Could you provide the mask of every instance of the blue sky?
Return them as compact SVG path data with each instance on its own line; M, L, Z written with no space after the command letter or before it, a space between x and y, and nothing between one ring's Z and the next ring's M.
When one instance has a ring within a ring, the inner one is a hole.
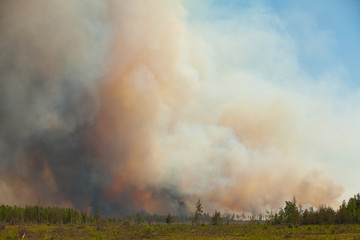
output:
M295 11L303 12L314 19L314 24L316 24L318 29L322 31L328 31L332 36L333 43L329 46L331 46L329 59L321 59L330 67L332 65L343 64L347 71L347 80L350 87L360 87L360 11L360 1L354 0L334 0L298 1L300 0L287 1L281 0L283 1L266 1L266 5L270 6L278 13L280 17L287 19L292 23L289 14ZM295 36L302 35L303 39L310 38L312 36L306 36L294 26L290 26L289 31ZM316 72L316 69L312 69L310 65L313 63L311 57L305 57L302 58L302 63L309 68L309 71ZM306 44L306 40L299 42L300 46Z
M257 9L260 11L267 11L276 16L285 24L283 30L295 40L299 49L297 58L303 70L313 77L320 75L330 69L341 69L341 84L343 88L350 89L359 89L360 83L360 1L354 0L317 0L313 1L293 0L265 0L261 1L247 0L215 0L210 3L210 1L203 1L206 10L200 10L198 5L196 10L189 12L192 18L195 12L210 21L224 20L241 14L245 9Z

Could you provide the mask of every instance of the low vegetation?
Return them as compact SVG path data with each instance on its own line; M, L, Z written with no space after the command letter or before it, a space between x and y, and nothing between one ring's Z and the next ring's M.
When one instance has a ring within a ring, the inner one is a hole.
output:
M360 225L312 225L292 227L284 225L272 225L265 223L235 223L219 225L201 224L195 225L183 223L179 224L135 224L108 224L97 225L14 225L6 226L5 229L0 230L0 239L6 239L10 240L14 239L94 239L98 240L105 239L282 239L286 238L293 239L360 239Z

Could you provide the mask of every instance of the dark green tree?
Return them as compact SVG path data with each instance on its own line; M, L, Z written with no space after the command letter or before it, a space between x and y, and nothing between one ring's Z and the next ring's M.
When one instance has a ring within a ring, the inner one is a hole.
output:
M318 210L316 214L315 219L316 219L315 224L334 224L335 222L336 212L330 207L324 206L326 205L321 205Z
M169 224L173 223L173 218L171 214L169 212L166 218L166 223Z
M197 225L199 223L200 219L200 218L203 214L203 207L201 201L200 203L200 199L199 198L196 204L196 208L194 216L194 221Z
M284 209L284 215L286 223L290 223L294 225L295 225L300 223L300 212L298 207L296 203L296 199L294 197L292 201L285 201L286 205Z
M98 224L100 223L100 215L98 210L96 210L93 217L95 223Z
M215 209L215 212L211 222L213 225L218 225L222 224L222 220L221 216L220 211L216 211Z

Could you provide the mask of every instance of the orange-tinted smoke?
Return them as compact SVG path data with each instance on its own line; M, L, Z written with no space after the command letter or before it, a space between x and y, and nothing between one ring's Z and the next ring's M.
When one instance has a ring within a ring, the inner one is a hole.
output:
M112 181L105 190L108 200L116 202L125 192L130 195L137 208L152 211L156 210L151 207L156 200L152 198L152 189L163 169L162 163L163 159L159 159L155 139L158 129L162 128L161 122L171 107L171 114L176 114L176 110L180 110L191 90L187 77L193 77L186 72L186 55L181 51L184 47L185 29L182 23L183 11L179 1L124 1L120 2L112 1L115 10L112 14L115 27L115 35L111 50L109 67L110 71L104 78L104 84L100 87L101 103L101 109L95 121L95 146L97 155L108 166ZM174 117L168 116L169 121L175 121Z

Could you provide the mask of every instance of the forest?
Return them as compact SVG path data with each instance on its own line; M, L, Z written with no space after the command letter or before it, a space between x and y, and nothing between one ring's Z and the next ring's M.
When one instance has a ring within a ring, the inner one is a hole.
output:
M230 214L221 214L218 210L211 214L203 212L203 204L198 200L195 205L196 212L191 216L173 216L169 213L167 216L163 216L155 214L148 214L144 212L139 212L133 215L113 217L100 215L98 210L89 211L82 211L70 208L35 206L27 206L23 207L4 205L0 205L0 222L3 224L15 225L26 224L48 224L53 225L68 224L72 225L81 224L97 224L106 222L111 223L137 224L144 223L162 223L191 222L192 224L209 223L215 225L233 222L244 222L248 221L267 222L273 225L282 225L286 224L299 225L313 225L336 224L360 224L360 193L352 197L347 201L344 200L337 210L325 205L321 205L317 208L312 207L305 209L298 205L295 198L291 201L285 201L285 206L274 213L268 211L266 215L254 215L250 216L245 220Z

